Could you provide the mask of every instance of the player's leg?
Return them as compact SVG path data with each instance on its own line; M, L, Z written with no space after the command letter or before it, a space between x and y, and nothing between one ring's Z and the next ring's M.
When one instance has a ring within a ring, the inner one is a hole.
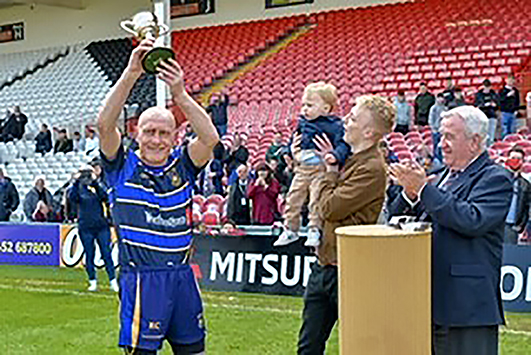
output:
M138 268L122 267L120 278L120 333L119 346L126 350L137 351L133 354L153 354L162 347L162 342L165 337L173 305L170 298L172 285L168 280L168 272L162 271L152 271Z
M173 296L175 305L169 327L167 337L168 341L172 347L174 354L182 355L201 354L205 353L205 341L206 331L203 313L203 307L200 293L192 268L188 265L182 265L175 271L175 275L177 282L177 287L175 287Z
M79 236L85 252L85 267L89 280L90 285L89 290L96 291L96 275L94 262L95 254L95 237L93 231L89 229L85 228L78 228Z
M331 266L321 266L316 263L312 265L312 273L309 278L307 287L304 296L303 323L299 334L298 353L303 355L324 354L326 343L335 324L338 318L337 297L337 269Z
M192 344L181 344L170 342L169 342L172 348L173 354L178 355L200 355L205 354L205 346L204 341L202 341Z
M124 353L127 355L156 355L157 351L155 350L147 350L129 347L125 347L124 349Z

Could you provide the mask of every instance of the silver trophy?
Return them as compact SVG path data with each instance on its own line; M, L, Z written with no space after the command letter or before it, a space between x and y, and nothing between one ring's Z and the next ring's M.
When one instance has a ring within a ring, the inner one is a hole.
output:
M140 41L145 39L149 39L155 42L159 37L169 33L170 30L168 26L158 22L156 15L151 12L147 11L138 13L130 20L122 21L120 25L126 31L132 34ZM153 74L157 74L157 68L160 62L168 60L170 58L175 58L175 53L169 48L155 44L154 48L144 55L142 62L142 66L146 73Z

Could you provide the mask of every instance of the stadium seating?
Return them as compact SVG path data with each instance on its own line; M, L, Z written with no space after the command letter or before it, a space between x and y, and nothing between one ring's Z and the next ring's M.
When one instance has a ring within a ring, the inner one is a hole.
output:
M233 110L235 122L231 128L237 130L246 130L251 122L264 126L280 123L289 125L298 111L296 100L301 96L304 86L310 81L325 80L338 86L341 100L340 113L344 113L350 106L352 97L369 92L393 95L400 89L406 91L407 97L412 99L420 81L426 81L432 91L441 91L447 77L452 77L468 96L475 92L485 78L489 78L496 84L500 84L504 77L529 57L531 49L531 23L525 20L525 14L531 10L529 2L514 0L501 3L493 0L485 1L479 6L477 2L452 0L448 1L434 0L425 2L411 2L353 9L339 10L313 15L310 20L316 27L291 44L284 50L270 57L258 67L237 79L229 88L231 98L238 103L238 108Z
M172 32L172 46L176 52L177 57L180 63L186 71L188 90L195 93L200 91L206 85L210 85L215 80L262 51L295 29L305 21L303 16L247 22L177 31Z
M131 39L120 39L100 41L90 43L85 49L108 79L113 86L117 81L126 67L133 48ZM135 85L127 102L129 104L138 104L142 111L148 107L154 106L156 103L155 77L151 75L143 75Z
M82 49L82 45L72 47L69 54L50 65L1 90L0 112L3 112L13 105L19 105L21 109L28 117L28 123L26 127L26 139L32 140L38 132L42 123L47 123L50 127L59 126L63 128L70 128L71 133L88 124L94 124L98 110L104 97L110 88L110 82L103 75L87 54Z
M60 47L46 48L33 51L18 53L12 53L0 54L0 66L2 69L0 72L0 88L5 83L13 81L17 77L21 77L26 73L34 70L38 67L42 67L47 63L58 58L59 56L67 54L69 49L66 45Z
M273 139L274 131L283 132L286 140L295 127L300 105L299 99L306 84L313 81L326 80L338 86L340 98L339 114L343 114L351 107L353 98L363 93L372 92L390 96L403 89L410 100L414 97L418 84L425 80L433 92L441 91L447 77L452 77L468 97L475 92L483 79L488 78L498 86L507 74L513 71L531 57L531 23L525 15L531 13L531 2L520 0L495 1L486 0L480 4L471 0L428 0L337 10L315 14L174 31L172 35L172 45L186 73L187 89L193 93L199 93L267 50L274 44L303 27L307 30L280 51L270 54L263 62L241 75L227 86L232 104L229 108L229 133L222 141L228 147L232 146L234 132L245 133L252 166L262 160ZM113 39L22 53L0 55L0 85L23 72L27 75L0 89L0 114L13 105L19 105L29 118L25 139L18 142L0 143L0 163L9 163L4 167L24 193L31 186L36 175L45 174L52 190L67 181L72 171L89 158L78 154L35 156L33 138L42 123L68 128L71 133L88 124L94 124L99 106L109 89L118 79L126 65L133 46L131 39ZM415 132L407 135L393 134L387 138L388 145L400 159L414 158L423 146L432 147L431 131L413 128ZM226 207L224 201L194 199L194 218L210 222L223 220ZM127 103L138 103L141 109L155 104L155 80L153 76L144 76L135 87ZM502 163L510 149L515 143L531 151L527 132L522 132L495 144L488 152Z

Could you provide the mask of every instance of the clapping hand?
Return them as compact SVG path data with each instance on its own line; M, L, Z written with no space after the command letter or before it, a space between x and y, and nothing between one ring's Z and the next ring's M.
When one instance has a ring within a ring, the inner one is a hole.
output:
M396 163L391 165L389 169L391 179L397 184L402 186L407 196L412 200L416 200L419 196L419 194L423 187L428 181L424 168L415 161L409 160L403 163Z

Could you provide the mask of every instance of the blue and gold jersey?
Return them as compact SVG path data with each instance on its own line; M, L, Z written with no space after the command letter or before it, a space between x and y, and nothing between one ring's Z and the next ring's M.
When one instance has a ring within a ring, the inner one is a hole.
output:
M121 146L115 159L110 162L102 155L108 185L110 189L109 197L115 223L118 229L120 258L120 265L165 265L169 262L181 263L183 253L190 248L192 241L192 224L191 215L192 193L195 180L201 169L195 167L188 154L186 147L175 149L171 154L166 165L161 167L151 167L141 161L137 151L126 151Z

